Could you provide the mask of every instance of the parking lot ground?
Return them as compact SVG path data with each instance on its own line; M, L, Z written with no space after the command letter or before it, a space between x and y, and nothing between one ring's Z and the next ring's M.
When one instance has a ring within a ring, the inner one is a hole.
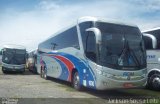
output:
M95 99L98 103L98 101L103 101L98 99L103 99L114 98L112 99L118 98L123 99L128 98L126 99L134 98L138 99L143 98L141 99L148 98L155 98L159 99L160 97L160 92L158 91L154 91L146 89L120 89L112 90L98 91L85 88L84 87L83 91L77 91L71 87L70 83L52 78L49 78L49 80L42 79L39 75L33 74L27 70L26 71L24 74L17 73L13 73L3 74L0 68L0 98L19 98L36 98L40 100L38 101L43 101L43 102L47 101L51 101L55 99L54 98L58 98L62 101L61 99L62 99L67 102L66 98L70 98L72 101L72 98L76 98L76 101L84 99L83 100L83 101L87 100L89 102L93 102ZM51 100L45 100L46 99L44 98L49 99ZM28 100L30 99L26 99L24 100ZM53 99L51 99L49 98L53 98Z

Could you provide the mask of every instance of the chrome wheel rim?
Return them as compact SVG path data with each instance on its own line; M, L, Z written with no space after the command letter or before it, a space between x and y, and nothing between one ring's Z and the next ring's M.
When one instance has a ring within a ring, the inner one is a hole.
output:
M155 77L152 82L154 88L156 88L160 87L160 78L159 77Z
M79 77L78 73L76 73L74 79L74 86L77 87L79 86Z
M44 78L44 70L42 68L42 78Z
M44 77L46 80L47 76L47 72L45 68L44 73Z

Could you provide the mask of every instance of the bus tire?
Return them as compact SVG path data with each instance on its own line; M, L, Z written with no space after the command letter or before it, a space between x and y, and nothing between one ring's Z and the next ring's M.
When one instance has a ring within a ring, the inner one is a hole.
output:
M47 70L45 66L44 71L43 75L44 74L43 76L45 77L43 78L47 80L48 78L47 74Z
M36 74L37 74L37 69L34 65L34 68L33 73Z
M73 73L73 78L72 83L73 87L77 90L81 90L82 88L82 86L80 84L80 78L78 72L77 71Z
M8 72L4 70L4 67L2 67L2 72L5 74Z
M23 74L25 73L25 69L22 69L24 70L19 73Z
M40 73L40 77L43 78L43 70L42 72L43 68L41 67Z
M7 72L5 71L1 71L4 73L2 74L7 74Z
M160 74L156 73L156 74L151 75L148 82L148 87L151 89L156 90L160 90Z

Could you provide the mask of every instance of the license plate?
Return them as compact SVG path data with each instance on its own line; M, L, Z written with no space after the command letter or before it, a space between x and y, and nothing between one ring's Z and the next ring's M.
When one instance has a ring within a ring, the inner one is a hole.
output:
M133 84L131 83L124 83L123 86L125 88L132 88L133 86Z

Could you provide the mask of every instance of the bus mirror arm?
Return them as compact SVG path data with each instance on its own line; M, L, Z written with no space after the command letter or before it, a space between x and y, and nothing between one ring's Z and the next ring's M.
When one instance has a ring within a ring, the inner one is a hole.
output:
M85 30L88 32L89 32L89 31L94 33L96 38L96 44L101 44L101 39L102 41L101 36L101 31L97 28L89 28Z
M96 40L98 55L97 53L97 57L100 58L101 47L102 37L101 31L97 28L93 27L95 28L90 28L86 29L86 32L93 32L95 35L95 39L96 37L95 41ZM99 60L100 60L101 59L99 59Z
M155 49L157 48L157 40L155 36L151 35L152 34L143 33L144 36L149 37L152 41L152 48Z
M160 58L158 58L158 63L160 63Z

